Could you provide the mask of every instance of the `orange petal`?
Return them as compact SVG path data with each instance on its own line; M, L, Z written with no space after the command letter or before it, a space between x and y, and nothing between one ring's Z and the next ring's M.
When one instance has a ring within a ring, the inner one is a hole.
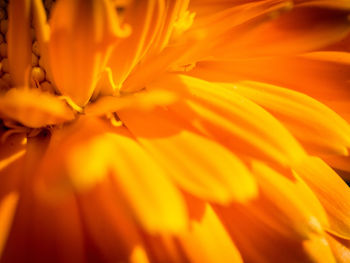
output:
M254 204L255 200L250 204L246 204L242 205L236 204L229 207L216 207L214 208L240 252L244 262L271 263L288 262L286 263L299 262L314 262L310 260L315 257L315 251L312 247L319 248L318 253L324 257L324 263L328 262L334 262L328 244L322 245L318 239L323 239L320 235L311 236L307 239L295 238L296 236L282 230L277 226L282 226L274 214L269 214L269 211L265 211L260 201ZM268 224L260 219L254 212L254 206L260 210L260 213L265 213L272 220ZM319 244L309 244L315 242Z
M302 0L295 0L296 5L301 6L307 6L327 8L333 9L348 10L350 9L350 3L346 0Z
M231 85L227 85L228 89L233 89L238 93L250 99L273 113L290 130L292 134L307 146L311 148L312 153L323 154L328 152L343 155L347 155L347 148L350 148L350 125L329 108L304 94L276 86L260 83L248 81L244 81Z
M295 168L297 175L301 177L309 186L313 191L320 201L327 213L330 225L329 228L325 227L329 232L346 239L350 239L350 189L342 179L329 167L321 160L315 157L310 157L305 159L304 163Z
M137 139L164 168L181 187L193 194L209 200L224 203L234 200L243 202L255 196L256 192L256 188L255 183L242 161L222 146L209 138L200 135L194 132L185 124L169 111L158 108L148 113L134 110L123 110L118 112L118 115L129 130Z
M335 236L328 234L327 237L327 239L329 243L335 257L338 263L346 263L350 261L350 245L349 240L344 240Z
M33 23L35 30L37 40L39 45L40 53L40 58L43 62L43 66L44 66L47 77L47 79L52 79L52 74L51 69L49 66L49 52L48 47L50 36L50 28L47 22L46 12L44 8L43 3L41 0L33 0L32 2L33 18Z
M280 229L286 229L291 228L290 233L296 232L301 236L305 238L310 238L311 235L322 233L322 226L328 226L328 221L325 213L315 197L313 197L316 202L314 206L318 205L317 209L309 209L309 203L302 199L308 197L307 189L303 189L293 182L270 168L263 163L254 161L252 164L252 168L253 172L256 177L262 193L262 199L266 198L271 205L265 207L265 213L273 215L278 223L285 225ZM271 227L277 226L276 221Z
M52 143L42 163L39 172L41 180L41 191L49 198L58 198L72 191L83 192L87 191L106 178L111 175L120 195L120 197L133 215L146 230L152 232L166 231L175 232L182 230L186 225L187 216L181 194L169 179L167 175L141 146L129 136L124 127L114 129L107 123L97 119L86 117L74 124L57 131L53 134Z
M25 86L29 84L29 76L31 68L31 39L30 30L31 8L31 0L20 0L18 1L12 1L9 5L9 14L8 37L8 48L9 68L13 84L17 86Z
M263 82L292 89L306 94L324 102L327 100L350 100L348 77L350 73L350 57L349 53L343 52L328 52L315 52L297 56L280 56L264 58L228 60L208 61L198 62L193 70L188 73L194 76L211 81L220 82L235 82L239 80L249 80ZM298 81L290 76L298 76Z
M3 250L6 244L7 238L11 228L12 222L16 209L18 198L18 194L16 193L10 193L5 197L1 200L0 205L0 258L1 258Z
M334 254L334 251L332 250L332 246L327 240L325 236L313 235L309 240L305 240L303 243L303 247L307 254L309 255L311 262L328 263L339 263L338 260Z
M179 75L173 75L169 74L163 76L149 86L153 88L167 87L178 92L187 99L185 104L177 104L170 108L174 111L190 122L194 122L193 125L206 132L225 145L242 153L255 156L271 159L285 165L289 165L303 157L305 153L300 146L286 129L267 112L257 105L241 96L233 90L229 90L214 84L195 78Z
M345 171L350 172L350 156L325 156L321 158L332 167Z
M55 6L50 21L51 33L49 45L50 67L57 87L64 95L68 95L74 102L80 106L84 106L89 100L94 90L98 76L101 72L110 49L115 43L117 37L125 37L124 32L119 27L115 11L111 3L106 0L101 1L91 0L87 1L83 0L61 0Z
M113 187L113 183L108 177L104 180L97 184L89 190L78 194L77 198L81 212L81 217L84 227L88 253L89 257L98 262L108 260L108 262L126 262L135 247L142 245L142 239L136 224L132 216L128 211L128 207L122 207L121 200L118 190L120 190Z
M266 58L227 60L198 62L195 68L186 74L211 81L220 82L235 82L245 80L257 81L275 85L301 92L318 100L334 110L344 118L350 122L350 113L348 105L350 98L348 75L350 74L350 55L346 52L339 52L324 51L309 53L298 56L279 56ZM298 76L298 81L290 76Z
M83 237L78 209L74 199L67 199L58 203L48 203L44 200L37 197L32 191L27 188L32 186L26 185L26 190L22 192L21 199L19 200L18 209L13 224L13 228L6 248L4 252L4 262L22 262L28 260L35 262L67 262L71 263L76 262L82 263L84 258L83 249ZM15 253L19 248L23 253Z
M166 106L173 103L177 100L176 94L170 91L166 90L153 90L151 91L141 92L133 94L127 94L124 96L117 97L107 96L99 98L96 102L90 104L84 109L84 113L88 115L103 115L110 112L115 112L122 109L129 108L135 108L143 110L150 110L157 106Z
M65 102L48 93L42 93L38 90L22 88L24 89L12 89L4 95L0 97L0 112L7 117L15 120L29 127L36 128L48 125L57 124L72 120L75 117L73 111L67 106Z
M206 204L203 217L198 221L191 221L191 228L188 233L185 233L180 236L180 241L191 262L205 263L206 262L223 262L242 263L243 261L237 248L224 227L210 205Z
M38 166L41 162L49 141L49 137L43 133L34 137L28 138L26 146L26 154L23 162L18 172L21 177L20 198L18 202L18 208L14 218L13 225L3 256L3 262L22 262L27 260L35 262L56 262L59 260L66 262L82 262L83 256L83 246L81 227L76 206L73 199L66 199L60 202L53 203L46 199L42 199L38 196L34 186L37 179ZM17 253L18 249L24 253Z
M125 17L125 22L131 25L132 31L130 37L120 41L112 53L108 64L113 73L113 78L117 86L120 87L135 65L142 59L145 54L151 47L151 45L161 27L162 17L165 8L164 1L158 0L147 0L143 1L133 1L131 5L127 7Z
M298 54L319 49L336 42L345 37L350 32L350 22L348 18L348 13L343 11L306 7L297 7L269 22L263 23L260 26L254 27L250 30L245 29L243 34L239 31L235 34L234 29L232 34L227 34L217 40L216 47L213 51L213 56L223 59L234 58L250 58L266 56Z

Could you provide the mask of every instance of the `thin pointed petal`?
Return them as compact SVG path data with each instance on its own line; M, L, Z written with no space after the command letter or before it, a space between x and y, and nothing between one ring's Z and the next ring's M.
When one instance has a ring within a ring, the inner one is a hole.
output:
M14 85L19 86L24 86L29 85L29 76L31 68L31 42L30 27L31 5L31 0L19 0L17 1L11 1L9 5L8 45L9 70L10 70L12 80Z

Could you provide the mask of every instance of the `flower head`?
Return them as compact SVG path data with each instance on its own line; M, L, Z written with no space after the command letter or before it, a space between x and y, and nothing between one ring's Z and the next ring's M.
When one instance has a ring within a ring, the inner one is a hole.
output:
M349 110L349 19L350 5L344 0L258 0L254 1L168 0L121 1L117 0L12 0L0 2L0 49L2 74L0 80L0 262L334 262L348 262L350 258L350 189L336 171L348 178L350 141Z

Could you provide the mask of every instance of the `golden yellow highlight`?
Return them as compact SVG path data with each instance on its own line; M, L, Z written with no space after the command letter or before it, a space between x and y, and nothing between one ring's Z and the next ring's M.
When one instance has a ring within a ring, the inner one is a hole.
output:
M350 109L350 66L350 4L344 0L234 0L122 0L0 0L0 263L33 262L73 263L96 262L180 262L329 263L348 262L350 258L350 190L346 180L350 180Z

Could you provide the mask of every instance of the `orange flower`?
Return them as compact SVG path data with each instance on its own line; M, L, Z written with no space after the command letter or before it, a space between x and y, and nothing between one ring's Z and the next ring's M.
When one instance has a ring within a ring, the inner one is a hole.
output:
M35 0L0 1L0 53L1 57L0 100L0 262L332 262L348 262L350 258L350 189L332 167L348 177L350 140L349 111L349 56L347 46L350 29L350 6L347 0L258 0L254 1L168 0L121 1L117 0L60 0L56 2Z

